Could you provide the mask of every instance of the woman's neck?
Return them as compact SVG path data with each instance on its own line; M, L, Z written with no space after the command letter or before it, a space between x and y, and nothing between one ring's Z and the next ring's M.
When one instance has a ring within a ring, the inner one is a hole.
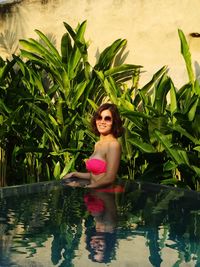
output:
M106 135L100 135L100 141L107 141L115 139L115 138L112 134L108 134Z

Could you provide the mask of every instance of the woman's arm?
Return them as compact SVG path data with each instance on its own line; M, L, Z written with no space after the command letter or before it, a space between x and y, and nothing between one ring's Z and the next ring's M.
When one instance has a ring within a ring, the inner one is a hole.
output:
M69 178L76 177L82 179L90 179L91 178L91 174L88 172L85 173L81 172L72 172L68 174L63 177L63 179L68 179Z
M93 182L87 186L86 187L90 188L94 188L103 186L111 184L115 181L117 174L120 162L121 154L121 146L119 142L111 142L108 146L108 150L106 155L107 159L107 169L105 175L101 177L98 181Z

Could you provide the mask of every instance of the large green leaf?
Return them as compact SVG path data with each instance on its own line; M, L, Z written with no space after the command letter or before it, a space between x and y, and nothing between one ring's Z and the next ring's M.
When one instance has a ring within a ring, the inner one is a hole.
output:
M165 134L168 133L169 133L168 122L168 120L167 116L162 115L160 116L152 116L152 117L148 119L148 128L149 134L151 137L154 133L155 128L156 129Z
M21 51L21 56L25 58L29 59L36 63L37 63L45 68L46 68L46 64L44 60L44 59L34 53L29 52L23 49L19 50Z
M56 152L57 151L58 151L60 146L60 142L59 137L56 132L54 132L51 126L48 127L42 120L35 117L34 120L37 125L42 129L44 133L46 133Z
M178 106L177 105L177 96L175 87L172 81L169 83L171 84L170 91L170 109L171 115L173 118L172 117L172 122L175 123L176 121L175 117L173 115L177 110Z
M128 110L122 107L120 107L120 112L122 116L129 119L134 125L135 126L141 131L143 131L146 126L146 125L142 119L149 119L152 117L150 116L149 116L144 113L136 111Z
M156 85L156 90L155 97L154 106L159 115L164 113L166 108L167 100L166 98L167 94L171 88L171 81L167 76L166 78L165 73L161 78L157 86Z
M198 176L200 179L200 168L196 166L192 165L191 166L191 167Z
M112 65L114 59L117 54L120 50L121 49L126 46L127 42L127 40L123 39L119 39L115 41L103 51L100 55L98 62L94 67L95 70L105 70L109 69Z
M120 111L122 115L128 117L131 121L131 119L136 117L139 118L150 119L153 117L142 112L137 111L133 111L129 109L129 110L124 108L120 108Z
M34 53L47 61L47 62L56 66L62 63L60 56L59 58L57 57L53 54L46 48L41 44L35 40L31 38L29 38L29 41L25 40L19 40L20 44L23 48L29 52Z
M63 106L64 102L61 97L59 98L58 99L56 105L56 117L58 124L64 125L62 124L64 124L63 113Z
M162 144L166 151L173 160L179 165L183 163L185 163L182 158L178 152L178 150L174 148L172 148L172 144L169 139L168 136L162 134L160 131L156 130L155 129L154 133L157 138Z
M122 97L121 96L118 100L119 105L119 109L122 113L124 111L122 110L127 111L135 111L135 108L133 104L129 101L123 98L123 94Z
M80 98L84 92L85 89L87 84L87 81L83 81L82 83L77 84L77 87L76 85L73 91L72 100L72 101L71 105L74 110L77 106L79 102L80 104Z
M184 188L188 186L183 182L179 180L176 178L171 178L169 179L165 179L161 181L161 184L164 185L173 185L181 187L185 187Z
M132 71L136 69L142 68L142 66L140 65L122 64L124 65L117 66L112 68L105 71L104 74L106 76L108 76L116 74L123 73L125 72L126 75L127 71Z
M141 91L143 95L146 95L149 90L153 89L151 88L155 86L155 84L161 77L162 76L167 72L167 66L164 66L155 73L150 81L139 90Z
M145 153L153 153L157 151L155 149L151 144L147 143L146 143L137 138L136 140L135 136L133 139L128 139L127 141L129 142L140 150Z
M188 117L189 121L193 121L196 113L197 107L199 103L199 98L197 98L193 104L190 108L190 109L188 113Z
M79 25L77 30L76 32L72 29L70 25L65 22L64 21L64 25L67 30L72 38L74 42L74 45L71 51L71 53L68 53L69 58L68 65L68 70L69 78L72 79L76 76L77 72L77 69L82 60L85 62L87 62L87 45L84 39L84 35L86 27L86 21L85 21ZM85 63L87 66L88 67L87 63Z
M200 97L200 82L197 78L195 81L194 88L196 94Z
M67 30L74 41L76 38L76 33L68 23L64 22L63 23L64 25Z
M79 25L78 26L77 30L76 31L76 40L77 40L82 43L86 42L85 41L84 36L87 24L87 21L86 20L84 21Z
M177 124L175 125L170 125L170 128L173 129L173 130L178 132L182 135L186 137L190 140L196 145L200 144L200 140L196 138L189 133L185 129L181 127L182 126Z
M74 157L68 162L66 164L63 170L62 169L62 173L60 175L60 179L61 179L68 173L72 170L74 164L77 157L78 156Z
M1 64L0 69L0 84L1 86L4 80L9 78L10 74L10 73L16 62L15 58L13 58L13 60L4 62L2 58L0 57Z
M8 107L7 106L4 102L3 99L0 99L0 112L2 113L6 113L4 112L8 113L8 114L13 112L13 110Z
M48 36L46 36L40 31L36 29L35 31L43 41L50 50L50 52L54 54L60 61L61 59L61 58L59 54L59 53L55 47L50 41L47 37Z
M53 174L56 179L59 179L60 178L61 170L60 161L58 161L55 165Z
M72 47L71 40L68 33L65 33L62 37L61 42L61 46L62 62L65 62L63 63L68 64L68 59L69 61L70 54L72 50Z
M178 29L178 32L181 43L181 52L183 56L185 61L188 74L189 79L193 86L194 84L194 72L193 72L191 56L188 44L184 34L182 30Z

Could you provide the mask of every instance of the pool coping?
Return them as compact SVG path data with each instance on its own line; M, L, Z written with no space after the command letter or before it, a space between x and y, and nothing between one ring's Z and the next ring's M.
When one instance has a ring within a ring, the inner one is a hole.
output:
M23 195L28 194L30 194L42 192L49 192L53 190L55 190L59 188L64 188L61 184L61 180L55 180L53 181L47 181L29 184L17 185L12 186L0 187L0 199L7 197ZM157 192L158 191L162 190L169 191L184 192L184 195L190 197L200 200L200 192L183 188L181 188L165 185L158 184L149 182L145 182L136 180L133 181L129 180L125 180L121 182L125 185L125 189L129 183L129 190L130 188L137 189L141 189L153 191Z
M0 187L0 199L7 197L14 196L18 195L17 196L21 195L37 193L42 192L49 192L49 191L57 189L60 185L60 181L44 181L46 182L41 182L28 184L18 185L2 187Z
M135 181L137 184L138 182L139 187L142 189L154 191L158 191L162 190L169 191L183 192L185 196L194 198L200 200L200 192L198 191L191 190L186 188L176 187L168 185L157 184L155 183L139 181Z

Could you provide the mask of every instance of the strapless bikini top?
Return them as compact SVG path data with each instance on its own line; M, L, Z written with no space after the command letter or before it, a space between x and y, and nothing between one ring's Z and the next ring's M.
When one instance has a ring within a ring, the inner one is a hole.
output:
M106 172L106 169L107 165L106 161L99 159L93 158L89 158L91 159L86 160L86 169L90 172L91 172L95 175L101 174Z

